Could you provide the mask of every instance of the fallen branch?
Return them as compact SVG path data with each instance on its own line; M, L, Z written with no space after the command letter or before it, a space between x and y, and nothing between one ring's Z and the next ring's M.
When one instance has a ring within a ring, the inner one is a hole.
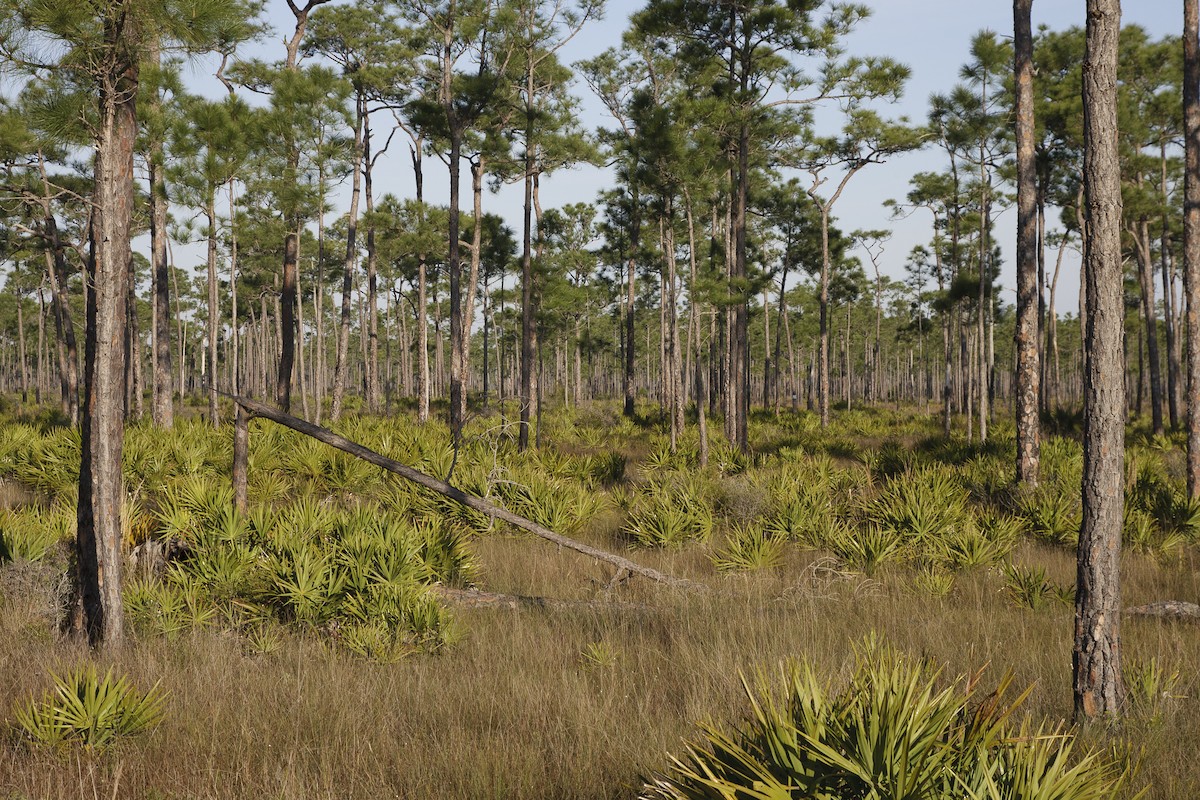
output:
M566 600L543 597L501 594L474 589L462 589L439 586L434 586L429 589L434 595L447 604L462 608L481 609L499 609L515 611L526 609L571 610L642 612L650 610L648 606L637 604L596 600Z
M268 419L391 472L475 510L564 547L614 565L631 573L674 587L695 590L704 590L709 588L703 584L667 575L606 551L575 541L481 498L466 493L447 483L373 451L329 430L250 399L234 395L227 395L239 406L252 415Z
M1200 622L1200 605L1184 601L1162 601L1128 608L1124 612L1129 615L1186 621Z

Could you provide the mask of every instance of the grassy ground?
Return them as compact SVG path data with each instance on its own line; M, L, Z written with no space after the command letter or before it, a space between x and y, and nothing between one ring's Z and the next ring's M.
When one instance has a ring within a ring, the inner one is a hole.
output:
M644 777L662 769L703 720L736 721L748 711L738 674L772 669L786 658L805 657L833 681L850 674L856 646L872 635L955 676L987 666L991 682L1011 669L1019 686L1035 685L1025 711L1036 719L1062 720L1070 715L1071 607L1052 597L1035 609L1016 601L1003 564L1044 568L1051 584L1071 585L1074 572L1072 550L1025 535L1001 561L957 571L948 594L922 589L923 563L899 557L864 572L829 550L789 541L778 567L718 573L712 558L741 517L769 516L748 477L775 468L766 459L741 472L710 476L704 489L718 496L715 530L707 540L626 550L625 515L618 501L603 503L576 535L666 572L708 583L713 593L685 595L637 580L606 590L612 569L530 537L496 532L471 538L480 587L499 592L566 599L623 601L635 607L457 611L454 644L390 664L371 663L339 649L325 630L289 626L269 653L255 652L242 636L213 626L170 637L142 634L126 651L106 656L143 688L158 682L170 693L166 718L158 729L101 754L30 747L11 732L0 738L0 797L323 798L633 798ZM1195 665L1200 659L1200 634L1184 625L1128 618L1124 631L1124 654L1134 687L1144 685L1152 658L1164 674L1179 672L1178 683L1152 687L1121 727L1082 731L1086 744L1114 750L1138 765L1132 786L1153 798L1194 798L1200 785L1200 764L1191 753L1200 713ZM49 631L42 596L22 589L46 579L33 564L5 567L0 638L0 718L48 685L48 672L67 670L88 654ZM1164 599L1195 600L1200 593L1191 544L1128 555L1123 568L1125 605ZM803 439L803 446L832 441L839 469L862 469L853 452L871 436L872 451L892 436L842 429L827 439ZM657 434L632 435L621 445L633 461L616 494L651 479L638 470L638 459L652 459ZM799 446L789 430L761 428L760 449ZM589 436L567 442L563 451L596 449ZM921 435L919 422L905 435Z

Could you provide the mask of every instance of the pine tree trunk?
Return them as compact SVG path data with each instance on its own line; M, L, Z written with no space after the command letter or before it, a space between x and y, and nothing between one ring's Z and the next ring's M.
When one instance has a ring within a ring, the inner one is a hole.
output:
M1034 140L1033 81L1033 44L1031 22L1032 0L1014 0L1014 35L1016 103L1016 148L1018 195L1017 204L1017 316L1015 343L1017 359L1015 397L1017 455L1016 480L1023 489L1031 490L1037 486L1040 449L1039 399L1041 395L1038 318L1039 304L1037 203Z
M351 293L354 272L357 265L357 240L358 210L361 193L362 162L364 149L363 136L364 101L361 96L356 98L356 112L353 153L351 164L352 184L343 270L339 325L336 347L333 391L330 416L334 423L340 419L348 380L349 335L351 318Z
M154 378L152 416L155 425L164 429L173 427L173 383L170 338L171 323L169 281L169 267L167 253L167 219L168 213L163 160L163 145L160 140L151 144L149 157L151 260L154 312Z
M1179 427L1181 400L1180 393L1180 374L1179 351L1177 341L1177 316L1170 272L1170 243L1169 218L1166 209L1170 209L1170 202L1167 178L1167 162L1166 149L1167 143L1164 139L1160 144L1160 187L1164 211L1161 222L1160 245L1160 266L1163 294L1165 340L1167 351L1167 399L1169 424L1173 429Z
M1087 0L1087 46L1083 71L1085 150L1085 178L1089 237L1084 259L1088 315L1084 347L1088 355L1084 379L1085 405L1084 428L1083 514L1079 541L1073 665L1075 714L1077 718L1120 715L1126 697L1121 673L1119 556L1121 547L1124 462L1123 366L1122 351L1123 309L1120 239L1122 207L1117 139L1117 60L1120 13L1119 0Z
M535 395L535 357L536 341L532 260L533 206L533 176L536 146L532 139L534 114L533 101L533 73L531 68L527 71L526 92L527 101L524 145L525 151L524 167L523 246L521 262L521 288L522 294L520 362L520 417L518 447L522 452L529 447L531 417L537 399ZM629 399L627 394L626 404L628 408Z
M820 276L819 303L819 330L817 390L821 428L828 427L830 420L830 396L829 373L830 346L829 335L829 287L831 264L829 236L829 213L827 208L823 206L821 214L822 263Z
M217 237L214 192L210 189L205 211L208 225L207 244L207 323L206 330L208 370L208 405L209 423L214 428L219 427L217 396L217 330L219 323L217 270Z
M1153 432L1160 435L1163 431L1163 395L1158 343L1154 273L1148 222L1144 217L1131 232L1136 242L1137 259L1139 270L1138 275L1142 298L1142 311L1145 322L1147 359L1150 389L1152 426Z
M460 240L460 191L462 134L457 130L452 130L450 137L449 170L450 175L448 236L449 310L450 357L449 422L452 439L457 445L465 418L466 406L466 378L464 318L461 281L462 277Z
M1187 353L1187 470L1187 485L1190 498L1200 498L1200 7L1200 0L1184 0L1184 91L1185 149L1184 288L1186 303Z
M364 186L365 202L368 221L366 236L367 280L367 317L366 334L368 338L367 377L367 409L372 413L378 413L381 401L380 361L379 354L378 267L378 260L376 242L376 226L374 212L373 181L374 158L371 153L371 137L370 120L368 115L364 120Z
M624 357L623 370L624 416L630 418L634 417L636 392L635 381L636 352L635 341L636 261L640 243L641 228L640 199L636 184L631 188L632 206L630 228L630 249L626 264L626 289L624 323Z
M418 422L423 423L428 422L430 411L430 372L428 348L427 295L427 273L426 254L420 251L417 255L418 261L418 291L416 317L418 362L417 367ZM419 138L410 150L413 165L418 213L418 227L423 230L425 222L425 209L423 195L423 166L422 162L423 142Z
M124 390L123 347L127 290L131 269L131 230L135 201L133 160L137 134L136 109L138 62L128 37L136 36L134 25L123 26L114 15L105 14L104 36L110 62L99 81L100 119L95 158L95 190L90 239L90 280L85 358L85 408L82 417L76 552L82 622L92 646L122 644L125 632L121 587L122 559L122 504L124 500L121 465L124 434L122 409ZM112 13L126 11L124 3Z

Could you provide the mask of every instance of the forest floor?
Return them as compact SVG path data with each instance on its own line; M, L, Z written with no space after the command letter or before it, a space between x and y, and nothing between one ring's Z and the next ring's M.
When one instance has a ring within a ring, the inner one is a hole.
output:
M13 711L49 687L50 679L90 656L79 644L54 633L46 612L47 587L56 577L54 552L0 568L0 798L631 798L699 733L698 722L732 725L749 713L741 677L775 673L787 659L805 659L831 684L846 680L867 640L879 640L951 677L985 669L991 684L1011 670L1018 688L1033 685L1023 713L1053 725L1070 719L1073 555L1070 527L1076 519L1078 448L1069 434L1048 445L1045 488L1035 501L1008 491L1012 444L1003 428L989 445L937 442L937 421L917 412L841 412L826 433L805 413L756 420L752 459L719 448L710 467L698 468L691 438L670 458L656 419L625 424L607 407L552 414L538 466L547 498L575 482L576 518L561 517L572 536L669 574L707 584L712 592L684 592L636 578L610 586L614 568L530 536L475 524L465 541L472 565L470 584L490 592L580 602L572 605L452 610L436 647L415 647L405 658L365 658L337 644L336 625L282 617L270 640L249 644L242 628L213 622L164 631L141 622L130 646L101 656L144 689L157 683L167 694L166 716L156 730L103 751L32 746L15 728ZM1132 767L1128 796L1190 800L1200 792L1200 760L1194 757L1195 731L1200 728L1200 627L1132 616L1124 620L1123 649L1132 702L1126 722L1080 730L1081 745L1108 751ZM1149 437L1131 430L1129 544L1123 563L1123 604L1200 599L1194 518L1179 511L1179 437ZM26 459L8 457L0 502L22 508L54 488L32 475ZM284 491L274 477L265 492L293 495L318 492L326 502L348 502L345 489L297 476L297 456ZM480 432L481 445L461 469L466 484L475 461L529 465ZM704 519L671 520L671 504L702 507ZM347 435L379 439L378 430L349 426ZM495 418L473 422L477 432L496 428ZM432 471L439 457L417 462Z

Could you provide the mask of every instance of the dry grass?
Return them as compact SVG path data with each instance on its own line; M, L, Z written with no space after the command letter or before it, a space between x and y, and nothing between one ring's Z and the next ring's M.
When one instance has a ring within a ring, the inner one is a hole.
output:
M483 611L461 613L466 639L446 653L382 667L338 655L315 638L293 637L271 656L248 655L241 641L216 633L141 642L113 659L143 687L160 680L171 695L166 721L157 731L100 757L32 750L9 735L0 750L0 785L9 797L350 798L627 798L635 796L640 776L661 767L701 719L734 720L745 710L737 675L803 655L830 676L848 674L855 644L874 631L907 652L939 662L953 675L990 663L994 678L1011 668L1019 684L1036 683L1028 710L1057 720L1069 715L1071 610L1059 604L1038 612L1017 608L1003 596L999 575L983 571L963 576L949 598L935 600L913 593L905 572L884 573L871 583L857 577L812 581L811 557L793 553L786 568L770 573L720 578L699 548L637 553L647 563L717 585L712 596L682 596L645 584L626 585L612 594L651 606L643 612ZM1155 721L1139 717L1121 731L1089 733L1099 742L1134 740L1142 751L1138 785L1151 785L1150 798L1194 798L1200 777L1189 743L1198 724L1196 679L1187 667L1200 659L1200 638L1192 628L1131 619L1126 625L1125 656L1138 661L1154 656L1185 675L1177 699L1165 699ZM534 539L498 536L477 542L490 590L561 597L597 597L608 571ZM83 651L52 636L20 601L5 606L0 647L0 714L46 686L46 673L83 659ZM1197 578L1189 563L1166 567L1145 559L1131 559L1126 570L1128 603L1197 595ZM1019 556L1046 565L1054 580L1071 579L1071 553L1039 549ZM587 659L584 652L598 643L611 660Z
M710 558L721 537L704 544L632 551L635 561L715 587L708 595L684 595L637 579L607 590L613 569L528 536L496 533L474 539L481 589L570 600L623 600L633 609L479 610L457 612L463 640L442 651L383 666L351 657L324 635L287 634L278 650L261 656L232 634L204 631L176 639L146 638L107 657L144 689L158 681L170 694L165 722L155 731L98 756L75 750L51 752L26 746L10 728L14 707L48 688L50 672L67 670L89 654L50 631L45 595L56 583L53 571L0 569L0 730L0 798L440 798L635 798L643 777L663 768L703 720L733 721L747 713L738 674L771 668L786 658L805 657L830 679L849 676L858 644L873 635L956 676L989 665L991 682L1011 669L1019 686L1035 686L1025 712L1054 723L1070 716L1072 609L1056 600L1037 611L1017 606L1007 595L999 569L978 569L958 575L950 595L935 599L916 590L911 569L885 567L869 578L832 569L830 558L789 545L782 568L720 575ZM1088 743L1126 753L1139 765L1132 792L1147 786L1147 798L1190 800L1200 795L1200 763L1191 751L1200 720L1200 627L1127 618L1123 651L1131 669L1152 659L1183 677L1170 696L1134 713L1120 728L1084 730ZM1125 605L1200 596L1195 550L1188 547L1172 562L1131 554L1123 564ZM763 511L764 489L743 478L725 476L708 482L726 524ZM1012 555L1016 563L1045 567L1051 582L1074 583L1073 551L1026 543ZM622 549L621 513L607 502L580 536L607 549ZM621 445L635 477L650 441L637 430ZM31 499L0 480L0 506ZM598 416L593 426L602 430L612 421ZM858 446L884 441L864 435Z

